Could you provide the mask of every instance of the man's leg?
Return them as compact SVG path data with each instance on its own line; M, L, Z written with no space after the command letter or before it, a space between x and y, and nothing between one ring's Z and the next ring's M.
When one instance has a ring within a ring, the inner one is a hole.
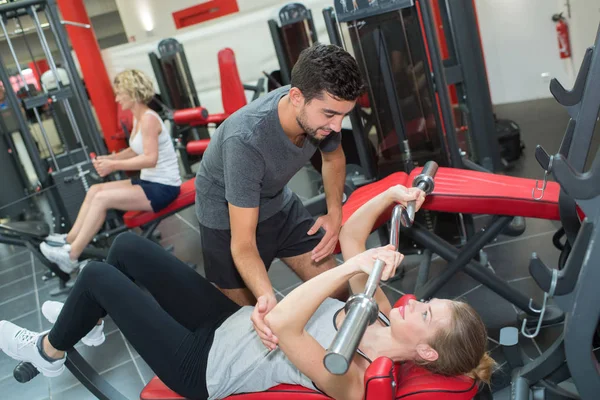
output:
M321 229L313 235L306 234L314 224L315 220L302 204L298 197L294 195L294 199L284 208L285 217L282 221L279 234L280 240L277 256L304 281L308 280L319 274L335 267L337 263L333 254L318 262L314 262L311 258L311 252L324 236L324 231ZM348 291L345 286L334 293L332 296L345 302L348 296Z
M248 305L255 305L257 300L250 290L246 286L234 263L230 248L231 238L231 234L229 230L222 230L212 229L199 224L200 228L202 244L204 267L207 279L214 284L224 294L230 299L241 306ZM267 268L274 258L274 254L267 256L264 249L260 246L261 240L257 237L258 250Z
M337 266L336 258L332 255L331 255L317 263L311 259L311 251L297 256L287 257L282 257L281 260L300 277L301 281L306 281L324 272ZM342 286L330 296L345 302L348 299L349 293L347 286Z
M217 284L217 288L230 299L240 306L251 305L255 305L257 301L255 297L252 293L248 288L240 288L230 289L220 288Z

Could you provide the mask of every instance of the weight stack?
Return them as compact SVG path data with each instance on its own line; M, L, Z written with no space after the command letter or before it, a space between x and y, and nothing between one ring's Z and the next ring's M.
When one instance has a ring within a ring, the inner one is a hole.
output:
M59 222L59 225L63 223L70 228L74 223L81 206L90 187L94 184L103 182L103 179L99 177L90 161L83 161L51 173L52 178L55 185L58 199L62 214L61 216L63 220Z

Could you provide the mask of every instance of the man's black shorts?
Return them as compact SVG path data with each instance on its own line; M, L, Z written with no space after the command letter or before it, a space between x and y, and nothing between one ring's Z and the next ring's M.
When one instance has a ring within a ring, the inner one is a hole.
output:
M257 227L256 238L258 251L268 271L272 261L276 258L281 258L297 256L312 251L324 236L323 228L310 237L307 233L315 221L297 196L293 194L293 199L280 211L266 220L259 223ZM236 268L231 253L231 231L213 229L200 225L205 273L207 279L223 289L245 288L246 286Z

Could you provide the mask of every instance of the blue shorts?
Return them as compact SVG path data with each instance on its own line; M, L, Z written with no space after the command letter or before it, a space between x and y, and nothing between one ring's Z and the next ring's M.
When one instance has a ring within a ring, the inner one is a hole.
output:
M157 212L163 209L176 199L180 192L180 186L174 186L157 183L139 179L140 178L132 178L131 181L132 185L140 185L151 204L153 211Z

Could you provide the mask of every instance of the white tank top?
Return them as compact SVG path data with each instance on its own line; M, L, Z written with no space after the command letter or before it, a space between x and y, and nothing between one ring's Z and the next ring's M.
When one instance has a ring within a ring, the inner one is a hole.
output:
M158 137L158 158L155 168L145 168L141 170L140 179L152 182L173 186L181 186L181 180L177 156L175 152L171 137L159 115L152 110L148 110L144 114L152 114L158 119L161 125L161 131ZM134 120L133 134L132 132L133 140L130 136L129 146L135 153L139 155L144 153L142 136L141 131L136 120Z

